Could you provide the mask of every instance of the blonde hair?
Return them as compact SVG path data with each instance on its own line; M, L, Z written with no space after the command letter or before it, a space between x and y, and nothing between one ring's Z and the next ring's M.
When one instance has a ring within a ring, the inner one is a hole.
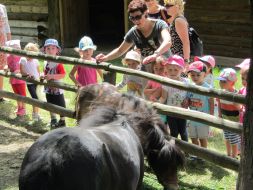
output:
M24 48L25 51L30 51L37 52L41 51L39 49L39 45L35 43L28 43Z
M168 4L177 5L179 8L179 13L182 14L184 13L184 9L185 1L183 0L164 0L164 4Z

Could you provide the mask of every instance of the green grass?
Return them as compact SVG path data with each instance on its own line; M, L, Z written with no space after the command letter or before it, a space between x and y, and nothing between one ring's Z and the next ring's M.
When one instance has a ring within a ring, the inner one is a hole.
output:
M204 163L188 162L186 168L179 172L179 179L180 189L183 190L231 190L235 189L237 174L236 172L222 168L213 164L209 162L205 161ZM29 105L27 105L27 109L28 115L25 121L21 121L13 120L16 101L10 100L8 107L9 111L6 111L6 115L5 120L12 124L19 125L27 127L27 123L31 119L32 107ZM222 131L213 127L212 129L214 137L210 138L208 148L225 154L225 147L223 139ZM145 173L144 182L144 190L163 190L162 186L158 183L156 177L149 171ZM50 130L44 126L50 121L50 116L48 111L40 110L40 115L42 116L43 122L40 128L36 128L28 127L29 130L33 130L40 133ZM75 93L67 91L64 92L66 103L68 109L74 110ZM66 118L67 125L70 127L76 126L76 123L74 119ZM5 78L5 90L12 91L12 90L9 84L9 79ZM68 76L66 75L64 82L69 84L73 84L70 80ZM69 73L72 67L72 66L65 65L66 73ZM236 87L239 88L241 87L241 82L238 74L238 81ZM117 84L122 78L122 74L117 74ZM219 68L213 70L215 76L218 76ZM9 187L4 190L12 190L17 189L17 187L13 187ZM45 100L44 94L41 90L41 94L40 96L42 100ZM215 87L218 88L218 81L215 81ZM127 90L124 87L123 91ZM27 91L27 97L29 94Z

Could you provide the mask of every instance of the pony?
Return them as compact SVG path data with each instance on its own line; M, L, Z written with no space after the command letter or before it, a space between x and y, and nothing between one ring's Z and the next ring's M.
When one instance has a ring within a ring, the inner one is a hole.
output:
M138 98L125 94L121 94L108 84L94 84L80 89L77 95L76 115L78 123L78 127L56 129L43 135L30 147L25 156L21 167L19 179L19 190L26 190L34 189L61 190L73 189L78 190L98 190L102 189L109 190L137 190L141 189L144 172L144 156L147 157L148 163L153 170L159 182L163 185L166 190L178 189L177 180L177 170L184 165L184 155L172 139L168 140L165 138L168 134L166 128L154 109L148 106L145 102Z

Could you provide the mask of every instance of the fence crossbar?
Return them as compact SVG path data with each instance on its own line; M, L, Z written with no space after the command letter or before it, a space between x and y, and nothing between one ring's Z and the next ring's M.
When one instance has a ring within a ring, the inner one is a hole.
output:
M14 49L13 48L0 46L0 52L2 52L19 55L34 58L52 61L56 62L60 62L64 64L81 65L83 65L95 68L102 69L109 71L118 71L116 72L132 75L138 76L161 83L161 84L188 91L208 96L213 97L218 97L218 98L238 103L245 104L246 101L245 96L230 92L226 92L222 90L211 89L194 85L189 84L185 84L182 82L173 80L165 77L159 76L149 73L142 71L135 70L122 67L113 65L110 63L102 62L104 63L97 64L93 62L85 61L79 58L76 58L64 56L54 56L45 54L38 52L30 52L22 50Z

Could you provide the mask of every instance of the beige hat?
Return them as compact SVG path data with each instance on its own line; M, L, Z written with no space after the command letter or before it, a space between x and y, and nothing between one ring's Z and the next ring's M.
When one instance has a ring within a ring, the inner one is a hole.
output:
M128 52L127 52L125 56L122 61L123 64L126 64L126 60L133 60L139 62L140 64L142 60L141 59L141 55L137 52L133 50L132 50Z
M21 49L20 40L11 40L6 42L6 46L10 47L15 48Z

